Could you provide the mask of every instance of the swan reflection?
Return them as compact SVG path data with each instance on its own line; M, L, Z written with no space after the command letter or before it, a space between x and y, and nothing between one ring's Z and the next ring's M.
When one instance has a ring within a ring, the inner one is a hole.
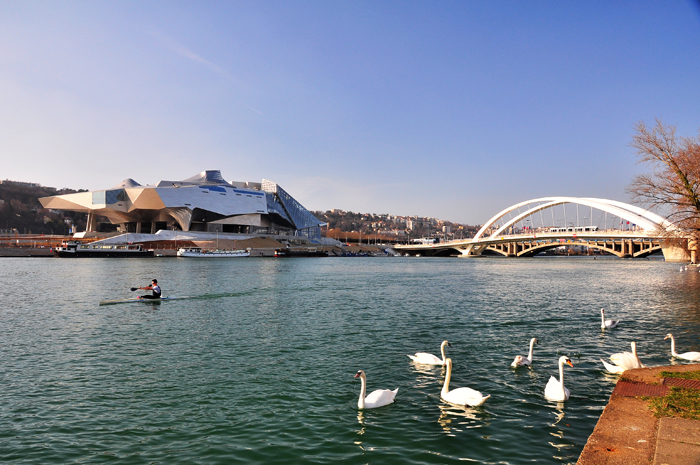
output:
M556 416L556 421L553 423L549 425L552 426L556 426L565 417L564 406L564 402L557 402L555 409L557 411L552 413Z
M548 426L557 428L555 431L550 431L550 435L555 437L562 441L564 440L565 433L559 425L565 417L564 402L558 402L555 409L552 413L556 418L556 420ZM549 441L549 444L553 447L557 449L557 452L561 452L563 449L567 449L573 447L573 444L557 443Z
M441 411L438 419L438 423L446 434L451 434L453 429L461 426L463 429L473 427L475 427L474 422L478 421L479 419L477 410L469 408L462 408L450 405L438 405ZM470 421L465 421L462 419L468 420Z
M357 418L358 422L361 427L358 431L357 429L357 434L361 436L365 434L366 431L365 416L364 412L361 409L359 412L358 410ZM360 441L355 443L361 447L362 442Z

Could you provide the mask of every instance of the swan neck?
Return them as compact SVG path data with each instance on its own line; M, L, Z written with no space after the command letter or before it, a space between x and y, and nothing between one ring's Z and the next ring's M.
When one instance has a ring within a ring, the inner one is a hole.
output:
M442 344L441 347L442 363L445 364L446 357L445 352L445 345L447 344Z
M533 355L534 343L535 341L533 340L535 339L531 340L530 345L528 357L528 359L532 360Z
M358 407L360 408L364 408L365 406L366 383L366 378L364 375L360 377L361 381L361 389L358 402Z
M678 356L675 349L675 340L673 336L671 336L671 349L672 355L677 356Z
M560 383L563 388L564 385L564 362L562 361L559 362L560 379Z
M442 393L445 394L449 392L449 385L451 377L451 363L447 364L446 365L446 374L444 384L442 389Z

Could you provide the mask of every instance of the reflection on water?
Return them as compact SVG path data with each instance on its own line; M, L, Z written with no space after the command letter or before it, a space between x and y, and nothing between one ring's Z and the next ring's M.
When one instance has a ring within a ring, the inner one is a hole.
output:
M477 408L465 407L464 408L447 404L438 405L440 410L440 414L438 419L438 423L442 428L445 433L454 435L453 432L461 431L467 428L476 428L484 426L483 417L483 412ZM479 413L482 413L482 418L479 417Z
M560 421L564 419L565 415L564 408L565 403L563 402L557 402L556 405L556 412L554 413L556 417L556 421L553 423L549 425L551 426L556 426Z
M364 411L362 410L358 410L357 419L358 422L362 428L356 432L359 435L363 435L365 432L366 428L365 424Z

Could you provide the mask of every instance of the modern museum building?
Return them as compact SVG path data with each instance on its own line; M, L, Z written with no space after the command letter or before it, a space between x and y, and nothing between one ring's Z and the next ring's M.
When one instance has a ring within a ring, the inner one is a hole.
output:
M276 183L266 180L259 182L226 182L218 170L209 170L181 181L161 181L154 185L141 185L130 178L109 189L52 196L39 199L44 208L87 213L87 232L98 231L100 217L106 218L122 232L154 234L160 230L173 230L207 232L236 233L255 235L276 234L304 236L313 241L320 241L323 223Z

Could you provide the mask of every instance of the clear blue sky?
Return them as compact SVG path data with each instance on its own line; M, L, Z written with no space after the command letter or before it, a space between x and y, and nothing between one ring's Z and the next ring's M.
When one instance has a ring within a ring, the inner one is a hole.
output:
M500 210L519 201L550 195L591 196L629 201L623 189L642 170L629 146L636 121L653 124L656 117L676 126L680 135L697 136L700 128L700 5L690 1L401 1L145 1L4 1L0 3L0 178L35 182L54 187L106 189L129 177L143 184L183 179L206 169L220 169L228 181L274 180L311 210L343 209L362 212L428 216L469 224L483 223Z

